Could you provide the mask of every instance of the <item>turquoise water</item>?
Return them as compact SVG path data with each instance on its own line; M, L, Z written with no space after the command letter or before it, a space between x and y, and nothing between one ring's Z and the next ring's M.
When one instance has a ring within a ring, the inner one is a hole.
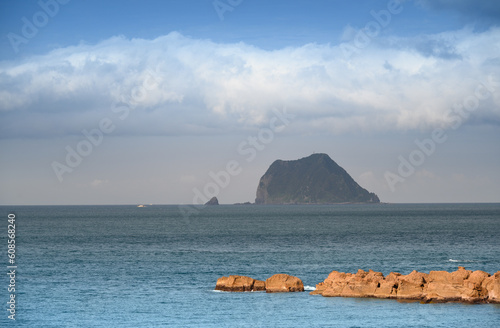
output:
M434 204L400 205L274 206L230 206L202 207L189 217L184 217L177 206L150 206L142 209L132 206L34 206L0 207L5 233L0 234L0 243L5 245L2 264L7 272L7 215L11 210L16 213L17 274L16 279L16 326L33 327L455 327L459 326L500 327L500 305L435 304L403 303L392 300L329 298L301 293L279 294L214 292L215 282L220 276L232 274L248 275L263 280L275 273L286 273L300 277L309 290L325 279L332 270L355 272L360 268L384 272L396 271L406 274L415 269L425 272L432 270L454 271L460 265L472 270L482 270L492 273L500 270L500 204ZM4 305L8 299L8 276L4 275L0 282L1 297ZM13 325L6 310L0 317L0 327Z

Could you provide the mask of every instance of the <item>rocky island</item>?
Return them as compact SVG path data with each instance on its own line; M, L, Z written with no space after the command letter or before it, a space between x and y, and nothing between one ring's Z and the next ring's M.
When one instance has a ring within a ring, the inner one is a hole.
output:
M215 197L212 197L209 201L204 204L205 205L211 206L218 205L219 205L219 201L218 201L217 197L213 196Z
M289 161L277 160L269 167L265 174L261 177L256 194L255 204L325 204L348 203L380 203L379 198L374 194L359 186L349 174L326 154L313 154L302 159Z

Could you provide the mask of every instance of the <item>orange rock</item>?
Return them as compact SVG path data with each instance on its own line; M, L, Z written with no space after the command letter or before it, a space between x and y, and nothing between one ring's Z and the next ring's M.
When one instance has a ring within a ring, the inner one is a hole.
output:
M331 281L339 279L345 279L346 275L346 273L336 271L332 271L329 275L325 281Z
M310 293L312 295L320 294L326 297L332 297L341 296L342 291L346 284L346 279L350 279L352 275L351 273L346 274L346 273L336 271L332 271L324 282L321 283L316 286L316 290Z
M391 281L397 282L399 281L399 277L402 276L400 273L394 272L392 272L384 279L388 282L393 282Z
M228 291L235 292L252 291L255 283L255 279L245 276L233 275L228 276L230 277L222 277L218 279L216 285L215 290Z
M371 281L361 280L356 282L351 283L345 286L342 291L342 296L347 297L374 297L376 291L379 286L378 282Z
M374 297L377 290L384 281L384 277L382 273L371 270L368 272L362 270L358 270L358 273L352 277L342 291L343 296L350 297Z
M424 298L429 301L437 301L441 302L448 301L461 301L462 295L466 294L469 295L462 286L443 283L435 282L431 282L424 287L423 294Z
M428 278L428 274L418 272L414 270L410 274L406 275L402 275L398 277L398 281L397 298L404 299L413 299L418 300L424 298L423 289Z
M463 281L468 278L472 271L466 270L463 267L459 267L457 271L453 272L441 271L430 271L428 278L429 282L436 282L450 284L463 284Z
M452 272L440 271L432 271L428 274L414 271L407 275L392 272L385 278L381 272L359 270L356 274L333 271L324 282L317 285L317 289L310 294L318 294L328 297L371 297L405 299L439 302L457 301L462 302L479 302L500 303L500 271L491 276L483 271L471 271L459 266L457 271Z
M370 269L368 273L365 277L368 281L379 281L384 279L384 277L382 273L381 272L377 272Z
M478 270L471 273L465 282L465 283L470 284L472 284L473 287L480 287L485 278L491 277L489 276L491 275L483 271Z
M339 297L344 296L343 291L344 286L334 285L336 286L328 286L321 294L322 296L327 297Z
M253 291L264 291L266 290L265 281L259 280L255 280L253 288Z
M463 267L459 266L457 271L453 272L452 271L453 279L454 279L459 282L461 282L469 277L472 272L471 270L467 270Z
M317 290L310 294L320 294L326 297L334 297L338 296L347 297L374 297L376 292L380 286L381 282L384 282L384 277L382 273L371 270L367 272L360 269L356 274L348 273L341 273L334 270L323 283L317 285Z
M355 275L355 277L359 278L363 278L369 273L361 269L358 269L358 271Z
M469 276L471 271L467 271L462 266L456 271L451 273L446 271L431 271L428 276L428 283L424 288L425 299L429 301L437 301L441 302L448 301L460 301L464 295L469 298L474 295L473 291L464 287L464 280Z
M325 283L323 282L319 282L321 283L316 284L316 286L315 290L311 291L310 294L311 295L322 295L326 289L327 287Z
M451 273L446 271L430 271L428 278L429 282L450 282L451 280Z
M500 270L493 275L483 280L482 287L486 289L487 291L487 301L491 303L500 303Z
M266 280L265 284L266 288L266 292L270 293L279 292L300 292L304 291L303 282L299 278L285 274L275 274Z
M373 296L377 298L395 298L397 297L397 293L398 285L396 282L389 282L385 281L381 283L380 283L379 287L375 290Z
M396 298L397 296L397 292L399 284L399 277L402 275L399 273L391 272L384 280L380 282L380 285L375 292L374 296L378 298Z

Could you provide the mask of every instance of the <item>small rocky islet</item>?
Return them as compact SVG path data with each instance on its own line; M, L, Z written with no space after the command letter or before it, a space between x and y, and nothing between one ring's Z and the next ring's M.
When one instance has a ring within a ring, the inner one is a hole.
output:
M340 297L375 298L417 301L424 303L463 302L464 303L493 303L500 304L500 270L492 275L486 272L478 270L474 271L468 270L459 266L457 271L452 272L442 271L432 271L425 273L413 271L406 276L393 271L385 277L381 272L358 270L356 274L332 271L324 281L316 285L316 289L309 294L313 295L321 295L325 297ZM301 292L305 290L301 279L287 274L276 274L263 281L244 276L237 276L221 277L217 281L215 290L233 292L256 291L265 291L269 293L278 292Z
M203 205L210 206L214 206L219 205L219 201L218 201L217 197L213 196L215 197L213 197Z

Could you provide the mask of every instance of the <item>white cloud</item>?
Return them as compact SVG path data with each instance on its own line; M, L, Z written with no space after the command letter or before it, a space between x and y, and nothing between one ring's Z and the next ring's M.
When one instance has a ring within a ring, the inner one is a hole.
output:
M500 27L476 34L470 27L462 30L409 39L379 38L357 55L347 60L338 45L311 44L272 51L263 50L243 43L223 44L188 38L174 32L153 40L112 38L95 45L80 45L56 50L46 55L34 57L24 62L0 62L0 119L10 122L2 130L1 136L37 136L79 134L81 130L95 127L102 118L109 117L119 125L115 133L126 134L174 135L221 133L250 126L265 125L274 108L286 107L297 116L290 130L301 133L312 130L319 132L338 133L354 129L377 130L418 129L450 125L449 110L474 92L480 81L486 82L490 76L500 79ZM500 122L500 86L496 86L496 95L480 102L479 109L471 115L477 121ZM111 110L117 102L130 109L130 114L122 122L119 114Z

